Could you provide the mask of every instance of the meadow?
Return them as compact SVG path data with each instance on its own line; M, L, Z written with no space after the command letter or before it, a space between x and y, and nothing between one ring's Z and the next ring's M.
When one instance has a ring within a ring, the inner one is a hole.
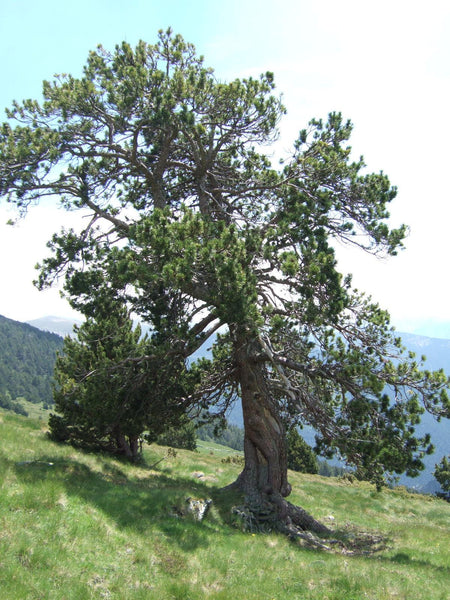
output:
M203 441L195 452L171 449L155 445L145 448L143 463L133 465L110 456L85 452L52 442L46 437L46 421L0 412L0 598L7 600L78 600L105 599L124 600L147 599L168 600L238 599L243 600L404 600L448 600L450 587L450 504L433 497L409 493L401 488L377 492L372 485L291 472L292 499L333 529L351 535L369 531L383 539L378 552L350 553L312 549L276 533L257 534L242 531L234 525L230 507L242 502L242 497L220 489L234 480L240 469L234 450ZM203 522L179 514L187 497L212 499L212 506Z

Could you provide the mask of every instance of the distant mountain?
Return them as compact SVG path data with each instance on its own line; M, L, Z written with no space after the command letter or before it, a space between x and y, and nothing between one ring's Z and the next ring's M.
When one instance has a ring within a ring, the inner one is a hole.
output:
M450 339L450 321L446 321L433 319L409 319L401 319L397 324L393 323L398 331L407 331L411 334L419 336L423 336L434 339Z
M443 368L446 373L450 374L450 339L435 338L408 333L399 333L405 347L414 352L419 360L422 354L426 357L426 367L432 370Z
M27 321L28 324L39 329L40 330L54 333L62 337L73 334L73 325L81 325L81 321L58 317L51 316L44 317Z
M63 346L63 339L54 333L44 332L28 324L16 321L0 316L0 396L5 402L22 398L34 403L52 403L52 391L51 384L56 353Z

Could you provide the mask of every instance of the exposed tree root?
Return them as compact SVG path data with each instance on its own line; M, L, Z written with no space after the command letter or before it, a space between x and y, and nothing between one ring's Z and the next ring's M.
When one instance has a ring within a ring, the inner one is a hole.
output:
M258 495L247 497L244 505L232 507L233 520L236 526L245 531L266 533L274 531L278 531L286 535L292 540L299 543L303 546L328 551L338 552L349 555L370 554L383 550L386 546L386 540L381 535L357 530L349 527L343 530L333 531L323 524L316 520L303 509L288 502L282 497L264 496Z

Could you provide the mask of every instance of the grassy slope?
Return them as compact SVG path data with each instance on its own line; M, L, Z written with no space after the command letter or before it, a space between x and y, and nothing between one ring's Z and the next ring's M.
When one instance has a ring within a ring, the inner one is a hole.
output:
M120 599L196 600L205 599L280 600L447 599L450 579L450 505L438 499L408 494L401 490L378 493L366 484L351 485L317 476L292 474L293 499L317 517L343 530L348 521L361 529L379 531L389 538L389 548L372 556L348 556L303 548L276 534L256 535L241 532L230 525L229 505L238 500L217 490L236 477L239 466L221 461L230 451L210 443L203 443L198 453L178 451L176 457L167 457L167 449L152 445L146 452L146 466L133 466L112 458L85 453L49 442L41 422L0 411L0 597L9 600L43 599L47 600ZM213 498L214 505L203 523L173 516L171 506L182 504L187 496ZM192 474L199 471L206 475L199 480ZM163 461L152 469L151 464L164 457Z

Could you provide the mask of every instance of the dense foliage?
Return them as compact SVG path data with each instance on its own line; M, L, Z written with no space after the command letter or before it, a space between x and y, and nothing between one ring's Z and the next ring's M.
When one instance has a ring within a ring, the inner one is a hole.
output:
M76 338L65 338L62 354L58 354L55 370L55 407L59 414L51 414L49 421L52 439L67 441L83 447L101 448L136 458L140 451L141 437L151 442L171 428L186 427L184 419L190 382L195 380L195 372L187 372L184 361L176 357L170 361L166 355L168 340L158 343L154 337L142 336L140 327L135 328L124 303L110 292L97 289L96 301L84 306L88 317L81 326L75 328ZM189 432L185 431L183 437L189 439Z
M434 472L434 476L441 486L445 492L450 492L450 455L448 456L444 456L439 464L437 464Z
M13 401L9 392L0 393L0 407L10 411L14 412L23 416L28 416L28 413L21 403L17 401Z
M7 400L14 402L19 398L24 398L33 403L39 403L52 404L52 380L54 363L57 351L61 349L63 342L62 338L54 334L41 331L24 323L17 322L0 316L0 396L4 407Z
M197 439L195 423L186 416L184 418L180 418L179 423L175 426L170 426L161 433L160 433L156 439L157 444L174 448L189 450L196 450L197 446Z
M82 209L89 215L83 230L56 233L49 244L54 254L41 265L40 285L44 287L65 272L65 292L75 308L88 305L100 282L107 281L156 332L168 324L152 308L163 298L171 298L181 310L166 357L178 354L180 361L191 355L220 328L212 364L201 365L202 385L194 395L203 408L222 402L223 412L234 399L242 402L245 433L245 467L236 483L253 499L267 497L286 522L323 530L281 500L292 491L287 478L286 428L305 422L318 431L318 450L327 456L339 452L376 482L387 472L416 474L423 468L421 458L432 449L429 438L416 436L415 429L425 408L442 417L450 414L446 374L421 370L420 362L404 353L384 311L351 287L351 277L339 273L333 245L343 242L378 255L396 255L407 228L390 228L388 206L397 194L384 173L369 174L362 158L354 160L348 142L353 126L338 113L331 113L327 119L312 119L280 166L272 163L265 148L276 140L278 123L285 110L275 92L273 73L226 83L220 82L188 43L169 32L161 32L156 45L123 43L111 53L100 47L90 54L81 79L64 74L43 85L44 103L31 100L14 104L0 132L0 193L24 213L31 202L53 193L67 210ZM384 391L391 388L393 401Z
M288 468L299 472L317 474L319 471L319 464L316 456L312 449L301 436L296 428L291 428L287 434L287 452Z

